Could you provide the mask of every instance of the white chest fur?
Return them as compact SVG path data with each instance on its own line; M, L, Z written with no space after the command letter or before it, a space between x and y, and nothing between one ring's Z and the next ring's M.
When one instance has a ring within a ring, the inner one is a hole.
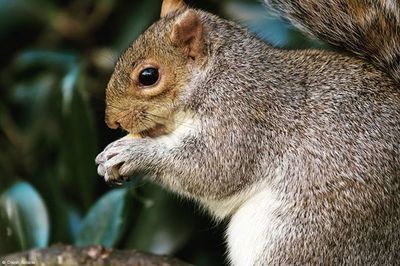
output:
M268 250L273 250L276 240L284 236L284 232L286 227L284 223L277 218L276 211L284 208L283 204L279 202L273 192L267 189L264 189L247 200L235 213L232 217L227 230L227 238L229 253L229 258L233 266L264 265L268 255Z

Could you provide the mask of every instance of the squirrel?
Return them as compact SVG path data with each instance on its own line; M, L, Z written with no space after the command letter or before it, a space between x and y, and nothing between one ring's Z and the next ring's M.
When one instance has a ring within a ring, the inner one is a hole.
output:
M199 203L218 219L228 219L226 235L229 262L233 265L400 265L400 3L395 0L265 0L269 5L304 31L332 45L343 48L344 52L316 50L285 50L272 47L241 26L204 11L188 7L182 0L163 0L161 18L136 39L119 58L106 90L106 123L111 128L122 128L131 134L110 144L97 156L98 172L108 182L120 183L136 173L145 173L148 179Z

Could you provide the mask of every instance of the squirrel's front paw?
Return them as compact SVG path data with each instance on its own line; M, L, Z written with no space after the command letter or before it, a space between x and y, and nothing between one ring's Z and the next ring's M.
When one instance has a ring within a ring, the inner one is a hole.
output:
M127 177L121 176L119 175L119 171L118 166L108 167L107 166L103 164L99 164L97 170L98 174L102 176L104 176L105 181L110 184L117 185L122 185L123 181L127 181Z
M133 147L136 141L136 140L125 138L123 138L108 145L96 158L96 163L98 165L97 171L99 175L104 176L105 181L108 183L121 185L125 181L127 181L129 176L135 168L133 161L133 159L135 156L134 152L135 148Z

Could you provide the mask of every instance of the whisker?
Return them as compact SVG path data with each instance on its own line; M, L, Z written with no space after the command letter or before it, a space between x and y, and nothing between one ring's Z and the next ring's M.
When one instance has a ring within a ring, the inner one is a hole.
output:
M120 110L124 110L127 108L118 107L120 106L112 105L110 104L109 106L115 109Z

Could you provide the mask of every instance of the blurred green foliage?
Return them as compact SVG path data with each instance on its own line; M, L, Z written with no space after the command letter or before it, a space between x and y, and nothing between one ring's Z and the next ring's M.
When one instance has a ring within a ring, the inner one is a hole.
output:
M140 179L122 188L110 188L97 176L93 158L106 145L124 134L107 129L104 123L104 90L118 54L154 21L158 18L161 0L124 1L120 0L76 1L58 0L0 0L0 158L0 255L34 247L43 247L59 242L81 245L98 243L110 247L126 249L134 248L161 254L170 254L198 265L220 265L225 263L224 254L223 225L216 225L198 207ZM306 38L283 21L276 18L258 0L188 1L193 6L205 9L242 23L274 45L285 47L319 47L318 43Z

